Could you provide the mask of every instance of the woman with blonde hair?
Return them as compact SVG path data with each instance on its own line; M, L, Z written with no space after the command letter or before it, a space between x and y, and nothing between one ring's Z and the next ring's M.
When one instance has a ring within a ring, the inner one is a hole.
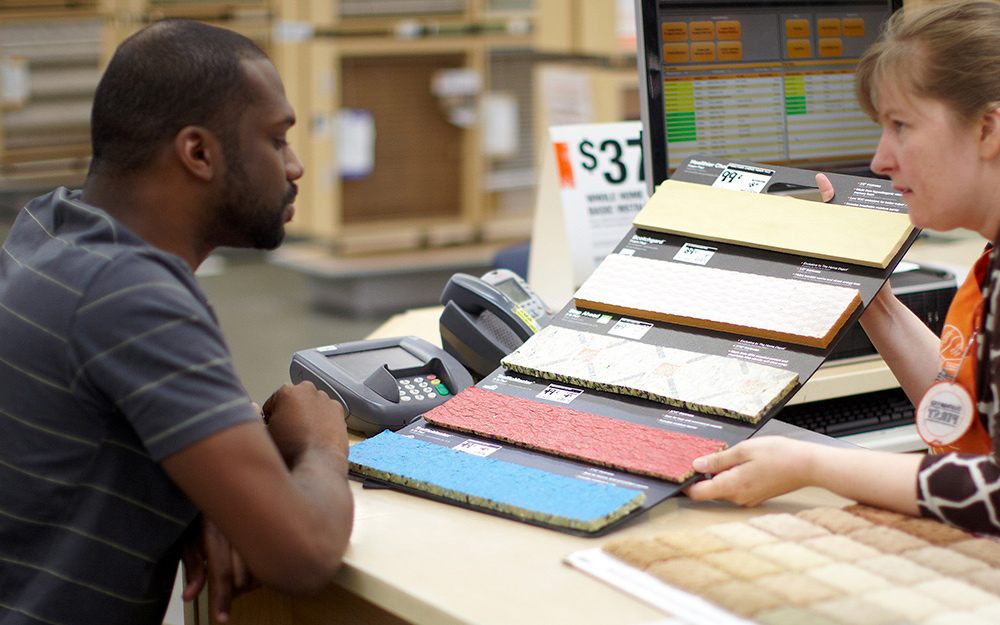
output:
M896 511L938 519L972 531L1000 534L1000 320L1000 256L993 246L1000 234L1000 3L993 0L958 0L895 13L883 34L858 63L855 89L862 108L883 128L871 169L890 178L906 203L914 226L939 230L965 228L980 233L990 244L960 289L948 313L945 332L939 339L885 287L861 317L861 324L909 397L917 407L917 427L930 446L931 454L899 454L824 446L778 437L755 438L695 461L695 469L709 476L686 490L693 500L723 499L749 506L805 486L819 486L850 499Z

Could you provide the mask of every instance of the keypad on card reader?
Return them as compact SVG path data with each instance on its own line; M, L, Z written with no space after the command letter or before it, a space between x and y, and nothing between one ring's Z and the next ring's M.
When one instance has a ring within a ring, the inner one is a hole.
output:
M450 391L441 380L434 375L430 374L426 375L398 379L398 383L400 394L400 400L404 402L429 400L449 395Z

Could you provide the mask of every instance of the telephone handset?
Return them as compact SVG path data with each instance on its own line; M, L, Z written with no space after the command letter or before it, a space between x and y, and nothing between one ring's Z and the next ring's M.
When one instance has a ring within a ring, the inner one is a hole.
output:
M516 349L528 338L551 320L552 313L522 278L507 270L494 270L479 278L463 273L455 274L442 291L441 302L445 307L439 321L442 344L446 352L452 355L478 378L484 377L499 366L500 359Z

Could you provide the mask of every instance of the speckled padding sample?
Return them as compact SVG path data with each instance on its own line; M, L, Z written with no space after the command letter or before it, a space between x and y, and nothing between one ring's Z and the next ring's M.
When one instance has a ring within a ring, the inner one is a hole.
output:
M787 342L821 348L826 348L862 300L857 289L796 279L781 278L714 268L680 262L663 261L622 254L612 254L607 256L577 291L574 298L578 307L616 314L726 332L763 339Z
M863 506L851 506L845 509L812 508L794 515L782 513L753 517L745 522L732 522L695 530L679 530L648 537L611 540L603 548L605 552L636 566L620 545L630 545L632 552L639 550L641 568L667 584L699 596L732 613L766 625L867 625L1000 623L1000 563L992 562L1000 543L951 528L936 528L907 516ZM651 545L669 545L662 558L651 557ZM924 539L929 536L944 540L948 546L933 545ZM864 544L849 536L863 531ZM977 549L986 556L976 560Z
M722 441L680 433L578 411L558 405L499 394L472 386L423 415L430 424L470 433L569 458L680 483L694 475L693 459L724 449L727 445Z
M509 370L546 379L561 381L599 390L641 397L674 406L757 423L773 406L793 389L798 380L796 372L728 357L710 355L653 345L609 335L597 334L549 325L532 336L516 350L500 361Z
M907 214L817 202L805 202L800 199L730 190L668 179L661 184L632 223L639 228L764 249L881 268L887 267L913 229Z
M641 491L580 480L527 467L473 455L407 437L389 431L385 431L350 447L349 456L351 470L359 474L423 491L475 507L501 512L523 519L590 532L595 531L631 512L644 502L646 496Z

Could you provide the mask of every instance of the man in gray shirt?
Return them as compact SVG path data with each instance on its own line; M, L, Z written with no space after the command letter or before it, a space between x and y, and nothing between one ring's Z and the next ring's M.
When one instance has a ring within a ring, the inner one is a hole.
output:
M308 384L283 386L257 411L238 380L218 324L192 273L217 245L276 248L294 211L295 183L304 170L285 140L295 118L275 68L256 44L230 31L184 20L158 22L125 41L114 55L96 92L92 116L93 160L83 191L56 190L29 203L20 213L0 253L0 487L0 623L161 623L184 544L192 580L184 594L196 594L209 571L213 574L215 619L227 620L229 600L249 576L290 592L314 591L327 583L339 566L350 535L354 508L347 480L347 436L342 407Z

